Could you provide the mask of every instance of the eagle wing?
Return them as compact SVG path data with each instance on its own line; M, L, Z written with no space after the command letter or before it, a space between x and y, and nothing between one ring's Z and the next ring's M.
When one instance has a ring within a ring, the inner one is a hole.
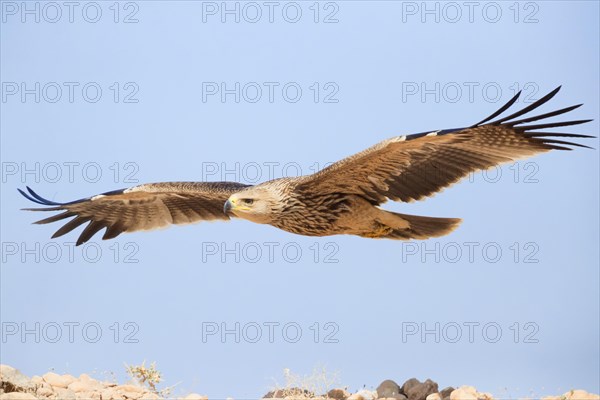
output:
M568 146L589 147L557 139L555 137L590 138L594 136L567 133L539 132L544 129L581 124L592 120L577 120L527 125L527 123L563 114L578 108L581 104L551 112L522 119L517 119L547 102L559 91L560 87L522 110L490 123L517 101L520 92L491 116L468 128L452 129L391 138L361 152L341 160L322 170L306 177L295 189L300 192L313 193L347 193L361 195L374 204L380 204L388 199L409 202L433 195L475 171L487 169L497 165L551 150L571 150Z
M172 224L184 224L207 220L228 220L229 218L223 211L224 204L231 195L249 186L232 182L209 182L205 183L187 182L170 182L139 185L128 189L113 191L66 203L58 203L42 198L27 186L28 194L19 189L20 193L31 201L51 207L41 208L28 208L24 210L41 211L65 211L51 217L35 222L37 224L44 224L62 220L70 217L74 217L57 231L51 238L60 237L86 222L88 224L77 239L76 246L86 242L101 229L106 228L102 240L111 239L124 232L157 229Z

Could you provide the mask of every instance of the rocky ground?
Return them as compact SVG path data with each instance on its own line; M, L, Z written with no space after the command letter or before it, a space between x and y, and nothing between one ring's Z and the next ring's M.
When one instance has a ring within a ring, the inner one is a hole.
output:
M28 377L9 365L0 365L0 400L45 400L50 399L69 400L157 400L166 398L148 386L133 384L120 384L97 380L86 374L75 377L71 375L60 375L53 372L49 372L41 376ZM495 398L489 393L480 393L473 386L449 387L439 390L438 384L429 379L422 382L412 377L401 385L391 380L384 380L375 391L363 390L353 393L340 388L330 390L326 393L314 393L302 388L288 388L275 390L266 394L263 398L293 400L298 399L373 400L377 399L400 400L491 400ZM572 390L561 395L541 398L545 400L600 400L600 396L581 390ZM177 399L194 400L209 400L206 396L194 393Z

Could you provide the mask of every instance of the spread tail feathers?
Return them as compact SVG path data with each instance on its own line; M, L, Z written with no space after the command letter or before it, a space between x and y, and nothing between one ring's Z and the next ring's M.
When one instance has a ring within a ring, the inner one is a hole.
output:
M381 232L381 234L376 237L383 238L404 240L419 239L425 239L443 236L448 234L458 227L462 220L458 218L441 218L411 215L396 213L382 210L385 214L385 218L379 219L379 222L387 228ZM408 221L408 227L406 226Z

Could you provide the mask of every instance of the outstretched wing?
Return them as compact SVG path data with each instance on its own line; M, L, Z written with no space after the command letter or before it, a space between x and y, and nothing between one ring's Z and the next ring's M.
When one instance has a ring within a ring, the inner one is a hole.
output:
M376 205L389 199L409 202L427 197L460 180L471 172L490 168L497 165L551 150L571 150L568 146L588 147L579 144L556 139L556 137L581 138L592 138L593 136L566 133L540 132L545 129L585 123L592 120L578 120L545 123L532 125L528 123L560 115L578 108L581 104L551 112L522 119L518 118L546 103L559 91L560 87L522 110L490 123L517 101L520 92L495 113L482 121L467 128L453 129L391 138L361 152L337 162L317 173L306 177L295 189L301 193L349 193L361 195Z
M52 207L42 208L28 208L24 210L41 211L65 211L57 215L35 222L37 224L44 224L62 220L71 217L75 217L57 231L51 238L62 236L83 224L88 223L77 240L76 245L87 242L93 235L106 227L102 240L111 239L124 232L156 229L172 224L184 224L207 220L228 220L229 218L223 211L224 204L230 195L244 189L249 185L231 182L209 182L205 183L185 182L171 182L140 185L127 189L113 191L66 203L58 203L42 198L27 186L28 194L19 189L20 193L33 202Z

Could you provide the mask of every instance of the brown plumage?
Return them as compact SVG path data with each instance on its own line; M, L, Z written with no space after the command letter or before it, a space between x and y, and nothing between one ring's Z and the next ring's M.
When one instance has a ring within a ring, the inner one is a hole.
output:
M539 130L585 123L592 120L578 120L533 124L526 124L566 113L575 109L578 105L531 117L517 119L549 101L561 87L514 114L492 121L516 102L520 93L488 118L467 128L443 130L388 139L332 165L314 174L295 178L276 179L254 186L231 182L181 182L148 184L111 192L67 203L57 203L44 199L27 187L29 194L19 190L28 200L51 207L26 209L63 212L35 223L43 224L74 217L54 234L53 238L64 235L82 224L88 223L77 241L77 245L84 243L100 230L105 229L102 239L111 239L124 232L155 229L172 224L192 223L204 220L228 220L231 215L257 223L268 224L289 232L310 236L349 234L370 238L409 239L424 239L446 235L458 226L460 219L416 216L385 211L377 207L389 199L405 202L420 200L436 193L471 173L551 150L571 150L570 146L588 147L556 138L590 138L594 136L565 133L543 132Z

